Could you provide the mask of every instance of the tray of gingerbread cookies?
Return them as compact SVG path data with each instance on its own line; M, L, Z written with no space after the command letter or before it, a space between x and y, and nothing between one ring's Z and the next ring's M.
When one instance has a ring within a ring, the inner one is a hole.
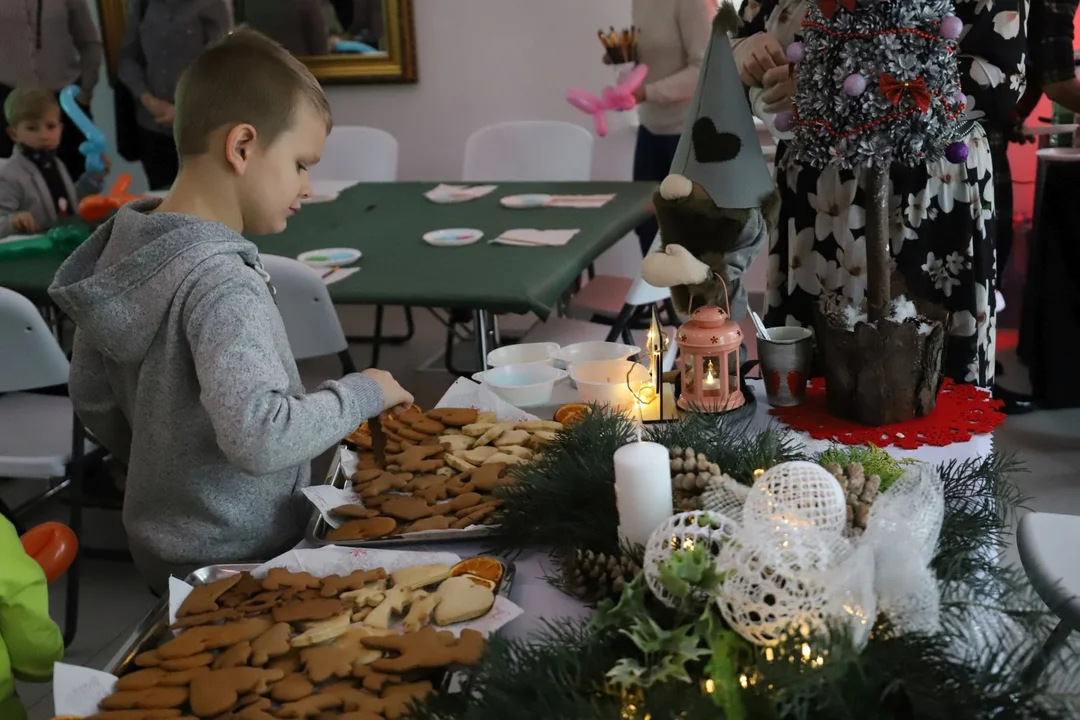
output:
M367 423L347 438L324 484L303 490L315 507L306 538L314 546L333 545L372 547L469 539L497 531L500 488L516 482L515 469L537 458L562 428L561 423L505 415L464 407L442 407L426 412L415 407L400 415L384 414L373 423Z
M101 672L68 666L57 675L56 702L58 714L107 720L150 720L175 717L226 720L272 720L276 718L336 717L345 720L394 720L404 715L411 704L434 693L456 691L461 675L482 656L486 637L522 612L508 598L514 567L487 555L462 560L453 554L329 548L293 551L264 566L226 565L208 567L170 585L170 596L143 623L110 665L112 684L74 683L70 670L102 676Z

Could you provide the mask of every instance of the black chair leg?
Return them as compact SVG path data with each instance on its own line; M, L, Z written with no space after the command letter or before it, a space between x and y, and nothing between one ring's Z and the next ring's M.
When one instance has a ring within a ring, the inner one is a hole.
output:
M69 468L70 482L69 490L71 498L70 517L70 528L81 543L83 516L83 493L85 432L80 420L76 416L73 420L73 442L71 460ZM77 632L78 624L81 552L77 552L65 576L67 585L66 590L63 639L65 647L70 646Z
M347 340L352 343L366 343L377 342L394 345L403 344L411 340L415 333L415 324L411 308L406 306L403 309L405 314L406 326L406 333L399 335L390 335L382 336L378 333L369 336L365 335L347 336ZM382 306L376 306L377 311Z
M375 310L374 332L371 340L372 346L371 362L370 367L378 367L379 363L382 339L382 332L385 310L384 306L378 305Z
M348 348L346 348L339 353L338 355L342 365L342 370L344 375L355 373L357 372L357 368Z
M676 312L672 298L668 297L663 302L663 309L667 317L668 324L672 326L677 327L681 324L679 320L677 312Z
M629 325L636 315L638 308L633 305L625 304L619 314L612 323L611 328L606 338L606 342L614 342L621 337L625 340L629 335ZM631 341L627 341L628 344L633 344Z

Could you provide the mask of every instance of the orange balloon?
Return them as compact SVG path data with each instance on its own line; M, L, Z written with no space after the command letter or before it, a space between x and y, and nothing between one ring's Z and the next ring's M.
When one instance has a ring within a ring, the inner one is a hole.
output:
M96 194L87 196L79 203L78 212L81 218L89 222L95 222L104 219L107 215L120 207L120 204L114 198Z
M123 173L117 179L109 192L109 197L130 197L127 192L132 180L131 174Z
M53 522L47 522L31 529L20 538L25 552L41 566L49 583L53 582L64 574L74 559L78 549L78 539L72 530L64 524Z

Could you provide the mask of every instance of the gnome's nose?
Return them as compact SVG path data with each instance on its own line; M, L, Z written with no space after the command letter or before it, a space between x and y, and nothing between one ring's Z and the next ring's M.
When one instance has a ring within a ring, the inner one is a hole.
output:
M669 174L662 182L660 186L660 191L661 197L667 200L676 200L685 198L690 196L693 190L693 182L684 176L679 174Z

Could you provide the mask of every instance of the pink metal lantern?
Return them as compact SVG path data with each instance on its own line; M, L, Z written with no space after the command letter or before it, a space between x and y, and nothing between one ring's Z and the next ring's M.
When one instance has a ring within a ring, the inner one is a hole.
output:
M743 337L741 330L724 309L714 306L704 306L693 312L692 319L679 328L677 337L682 375L682 390L677 404L681 409L708 412L725 412L744 406L745 399L740 389L739 364L739 352Z

